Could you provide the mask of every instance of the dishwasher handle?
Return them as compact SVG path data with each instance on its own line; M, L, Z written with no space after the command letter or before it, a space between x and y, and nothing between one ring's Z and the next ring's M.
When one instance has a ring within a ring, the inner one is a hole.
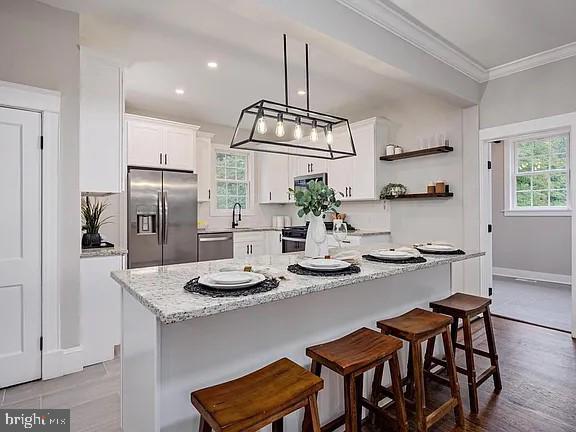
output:
M224 241L228 241L233 239L233 237L231 236L208 237L201 236L199 238L199 242L209 242Z

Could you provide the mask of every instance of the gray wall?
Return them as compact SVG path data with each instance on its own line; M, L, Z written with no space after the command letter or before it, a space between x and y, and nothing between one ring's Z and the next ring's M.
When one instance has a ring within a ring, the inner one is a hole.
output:
M79 344L79 232L80 228L79 205L78 143L79 131L79 52L77 46L79 39L79 18L77 14L60 10L32 0L0 0L0 80L60 91L62 95L61 115L60 186L59 218L60 222L60 246L59 257L61 268L61 341L64 348Z
M502 212L505 205L505 199L504 144L492 144L493 215L492 220L494 225L493 238L493 265L496 267L565 275L571 275L571 217L505 217Z

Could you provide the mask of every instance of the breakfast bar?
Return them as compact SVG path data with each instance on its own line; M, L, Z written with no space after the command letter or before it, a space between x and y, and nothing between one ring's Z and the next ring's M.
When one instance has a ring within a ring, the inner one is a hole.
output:
M415 264L388 264L359 259L360 273L341 276L313 276L296 274L286 271L287 267L303 260L301 254L265 255L249 259L253 270L280 280L278 287L266 292L234 297L228 296L216 297L185 291L184 286L194 278L227 269L242 269L246 260L224 260L146 268L114 272L111 276L122 286L122 427L125 432L188 432L198 430L200 417L190 402L190 393L198 389L239 377L285 356L308 368L309 360L305 355L305 347L334 339L362 327L375 328L375 321L401 314L415 307L427 308L429 302L446 297L456 288L451 286L452 263L483 256L482 252L469 252L461 255L425 256L427 262ZM336 374L326 373L324 389L319 394L320 419L324 423L340 415L344 409L340 378ZM299 431L302 420L302 411L286 417L286 431ZM406 352L401 352L400 363L405 370Z

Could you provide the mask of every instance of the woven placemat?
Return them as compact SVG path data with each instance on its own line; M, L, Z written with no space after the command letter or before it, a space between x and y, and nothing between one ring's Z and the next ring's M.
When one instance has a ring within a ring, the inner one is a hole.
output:
M423 257L413 257L405 259L399 260L388 259L384 258L380 258L369 255L363 255L362 257L367 260L376 262L394 264L411 264L424 263L428 261Z
M263 281L256 285L250 287L233 290L218 290L199 283L199 278L197 277L186 283L184 289L189 292L208 296L217 298L222 297L237 297L251 295L266 292L276 288L280 285L278 279L268 277Z
M360 267L356 265L351 265L351 266L341 270L333 271L325 272L327 271L318 271L307 269L303 267L298 264L293 264L288 266L287 270L293 273L300 275L310 276L331 277L349 275L355 274L361 271Z
M424 254L431 255L464 255L467 253L466 252L460 249L453 251L433 251L423 250L417 247L414 248Z

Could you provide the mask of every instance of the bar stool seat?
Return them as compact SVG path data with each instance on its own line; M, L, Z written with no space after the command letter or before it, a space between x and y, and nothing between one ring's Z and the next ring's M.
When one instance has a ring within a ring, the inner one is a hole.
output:
M367 328L362 328L339 339L307 348L306 353L312 360L311 372L320 376L323 365L344 377L345 414L333 420L321 428L322 432L332 431L345 424L346 432L361 432L362 420L362 407L367 408L372 414L392 418L401 432L408 432L408 427L401 384L400 368L397 353L402 346L402 341ZM378 368L383 369L386 362L389 364L393 390L388 394L392 401L386 408L394 404L395 413L393 417L383 408L373 404L367 399L363 397L363 374L371 369ZM305 417L302 430L309 431L309 420Z
M320 432L316 398L317 394L323 387L323 380L290 360L283 358L261 369L235 380L196 391L191 394L191 402L201 415L200 432L207 432L211 430L218 432L248 432L257 431L272 423L274 432L281 431L284 416L298 409L305 407L311 418L314 432Z
M378 321L377 326L386 334L393 335L405 340L410 341L426 338L430 333L439 334L438 330L441 330L452 323L452 317L417 308L399 316L384 320Z
M491 299L467 294L461 293L457 293L445 299L433 302L430 303L430 307L435 311L448 315L462 317L476 315L484 311L491 303Z

